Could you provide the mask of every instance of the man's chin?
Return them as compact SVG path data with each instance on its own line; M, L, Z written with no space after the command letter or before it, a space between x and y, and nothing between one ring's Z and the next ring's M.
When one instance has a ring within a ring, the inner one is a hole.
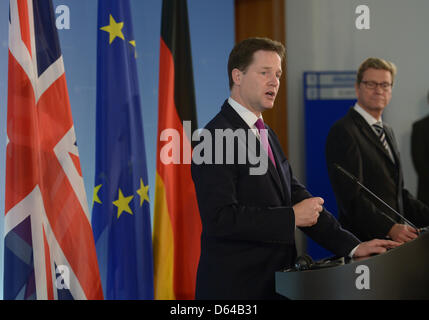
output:
M385 105L374 105L371 109L372 111L377 112L383 112L383 111L385 107Z
M366 107L361 107L367 110L366 111L371 113L372 112L377 112L375 113L381 112L385 109L386 105L381 103L379 104L372 104Z
M263 110L266 111L274 108L274 101L272 102L267 103L262 106Z
M383 100L375 100L377 101L372 101L372 103L370 103L370 109L377 110L379 111L384 109L386 106L387 105L385 101Z

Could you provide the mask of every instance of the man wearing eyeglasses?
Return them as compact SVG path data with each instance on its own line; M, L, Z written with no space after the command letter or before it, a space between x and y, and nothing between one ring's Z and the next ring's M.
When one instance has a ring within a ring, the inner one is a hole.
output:
M404 187L403 174L397 144L391 127L382 120L382 114L391 99L396 68L393 63L377 58L369 58L363 62L359 68L355 85L357 101L344 117L335 123L329 132L326 144L326 157L329 175L339 209L339 219L344 228L348 229L363 241L374 238L388 238L400 242L407 242L417 238L417 230L406 224L396 215L369 196L347 177L341 173L335 168L334 164L338 164L352 174L364 185L398 212L419 228L429 225L429 208L412 196Z

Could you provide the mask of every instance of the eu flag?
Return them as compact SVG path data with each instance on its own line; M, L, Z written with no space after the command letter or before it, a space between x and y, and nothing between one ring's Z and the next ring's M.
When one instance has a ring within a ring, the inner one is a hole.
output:
M150 213L147 169L136 63L136 51L131 19L130 0L102 0L98 5L97 85L96 154L96 170L92 218L92 224L105 299L153 299L153 266Z

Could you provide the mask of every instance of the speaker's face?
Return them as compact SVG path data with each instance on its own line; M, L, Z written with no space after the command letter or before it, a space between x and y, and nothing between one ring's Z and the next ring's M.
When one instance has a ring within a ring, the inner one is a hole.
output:
M379 119L385 107L387 106L391 99L392 91L392 86L391 88L392 80L391 73L386 70L381 70L370 68L364 72L361 83L356 85L356 93L358 100L358 104L369 113L375 117L373 118Z

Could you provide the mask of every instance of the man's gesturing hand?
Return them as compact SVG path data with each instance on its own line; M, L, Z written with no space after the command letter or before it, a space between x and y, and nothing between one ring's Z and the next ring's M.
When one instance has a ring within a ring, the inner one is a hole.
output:
M323 209L322 204L323 206L324 200L319 197L312 197L314 198L309 198L302 201L293 206L295 217L295 225L298 227L309 227L317 223L318 218L320 213Z

